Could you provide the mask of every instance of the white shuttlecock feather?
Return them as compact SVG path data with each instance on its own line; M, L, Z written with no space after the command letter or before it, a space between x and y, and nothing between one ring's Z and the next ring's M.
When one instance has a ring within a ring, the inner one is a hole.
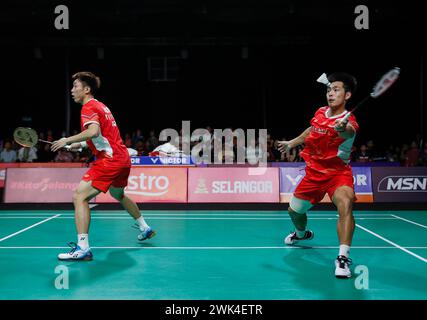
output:
M329 87L331 84L328 79L326 74L324 72L317 80L317 82L322 83Z

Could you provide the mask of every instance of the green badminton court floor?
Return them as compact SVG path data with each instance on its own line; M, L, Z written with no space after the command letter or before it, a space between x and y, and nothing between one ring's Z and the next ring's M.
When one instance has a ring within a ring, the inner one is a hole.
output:
M353 277L349 279L335 279L334 274L334 260L338 252L336 229L336 211L314 211L310 213L308 227L315 232L315 238L298 246L288 247L283 244L283 237L293 228L286 211L144 211L145 220L158 232L155 237L140 244L136 239L138 231L132 227L134 221L123 211L101 211L93 208L90 239L94 260L87 262L62 262L57 260L57 253L68 252L67 242L76 241L73 211L39 211L0 211L0 299L63 300L67 299L204 300L368 299L427 299L427 211L355 211L356 227L351 253Z

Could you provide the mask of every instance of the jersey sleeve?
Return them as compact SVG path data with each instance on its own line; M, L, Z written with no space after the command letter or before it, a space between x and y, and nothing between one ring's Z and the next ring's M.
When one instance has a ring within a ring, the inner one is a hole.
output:
M349 118L349 124L351 124L351 125L355 130L357 133L359 130L359 125L355 116L353 115L355 114L351 114Z
M99 119L99 115L93 107L92 109L90 105L84 105L81 111L81 120L82 126L86 128L89 124L94 123L100 124Z

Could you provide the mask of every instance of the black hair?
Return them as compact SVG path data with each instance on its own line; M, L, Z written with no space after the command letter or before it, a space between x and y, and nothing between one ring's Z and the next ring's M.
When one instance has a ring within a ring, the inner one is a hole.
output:
M85 85L90 87L92 95L96 93L100 87L101 83L99 77L98 77L94 74L90 72L84 71L76 73L72 76L73 81L74 80L78 80L85 84Z
M336 72L331 74L327 77L330 83L331 82L339 81L343 82L345 91L348 92L354 93L356 91L357 87L357 81L355 77L347 73L341 72Z

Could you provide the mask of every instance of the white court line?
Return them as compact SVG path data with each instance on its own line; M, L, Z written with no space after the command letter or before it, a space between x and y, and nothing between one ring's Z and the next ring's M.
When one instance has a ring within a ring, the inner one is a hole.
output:
M144 210L141 210L141 213L145 215L162 216L168 216L172 215L183 216L278 216L287 215L287 212L275 213L184 213L180 212L158 213L148 212ZM99 211L95 211L90 214L95 215L127 215L129 214L122 210L109 211L107 210L101 210ZM0 216L17 215L22 215L49 214L45 211L41 211L38 213L29 209L26 213L24 209L23 211L12 213L3 213L2 214L0 210ZM354 217L361 216L391 216L391 214L363 213L354 213ZM308 217L321 216L338 216L338 213L308 213ZM74 215L74 212L65 212L60 214L64 216L69 215Z
M189 247L175 246L149 247L139 246L95 246L90 249L132 249L155 250L251 250L274 249L282 249L286 250L295 249L338 249L339 246L273 246L260 246L256 247L252 246L247 247L239 246L193 246ZM68 249L71 247L57 246L0 246L0 249ZM352 246L351 249L400 249L395 247L391 246ZM408 249L427 249L427 247L405 247Z
M191 246L186 247L178 246L147 247L146 247L142 246L95 246L90 249L133 249L156 250L234 250L238 249L240 250L273 249L283 249L287 250L292 249L338 249L340 246L260 246L256 247L252 246L247 247L241 246ZM70 247L58 246L0 246L0 249L66 249ZM352 246L351 249L393 249L395 250L399 248L389 246ZM427 249L427 247L406 247L412 249Z
M427 263L427 259L424 258L416 254L397 244L383 237L364 227L357 224L356 225L356 226L365 231L371 234L388 243L405 252L409 254L426 263Z
M39 225L57 217L61 215L59 214L58 214L51 217L41 221L28 227L18 231L5 237L0 239L0 243L1 242L10 238L21 233L26 231Z
M411 220L406 219L396 215L391 214L391 216L392 216L398 219L408 222L413 224L427 229L427 226L420 224Z
M144 215L144 218L152 220L291 220L291 217L227 217L175 217L177 216L169 217L156 217L148 215ZM124 215L122 216L91 216L91 219L120 220L128 220L132 218L128 215ZM45 218L38 216L13 216L1 217L0 215L0 219L34 219ZM396 218L390 217L366 217L362 218L358 218L358 220L396 220ZM325 218L317 217L313 217L308 220L337 220L337 217L323 217ZM62 216L57 219L74 219L74 216Z

